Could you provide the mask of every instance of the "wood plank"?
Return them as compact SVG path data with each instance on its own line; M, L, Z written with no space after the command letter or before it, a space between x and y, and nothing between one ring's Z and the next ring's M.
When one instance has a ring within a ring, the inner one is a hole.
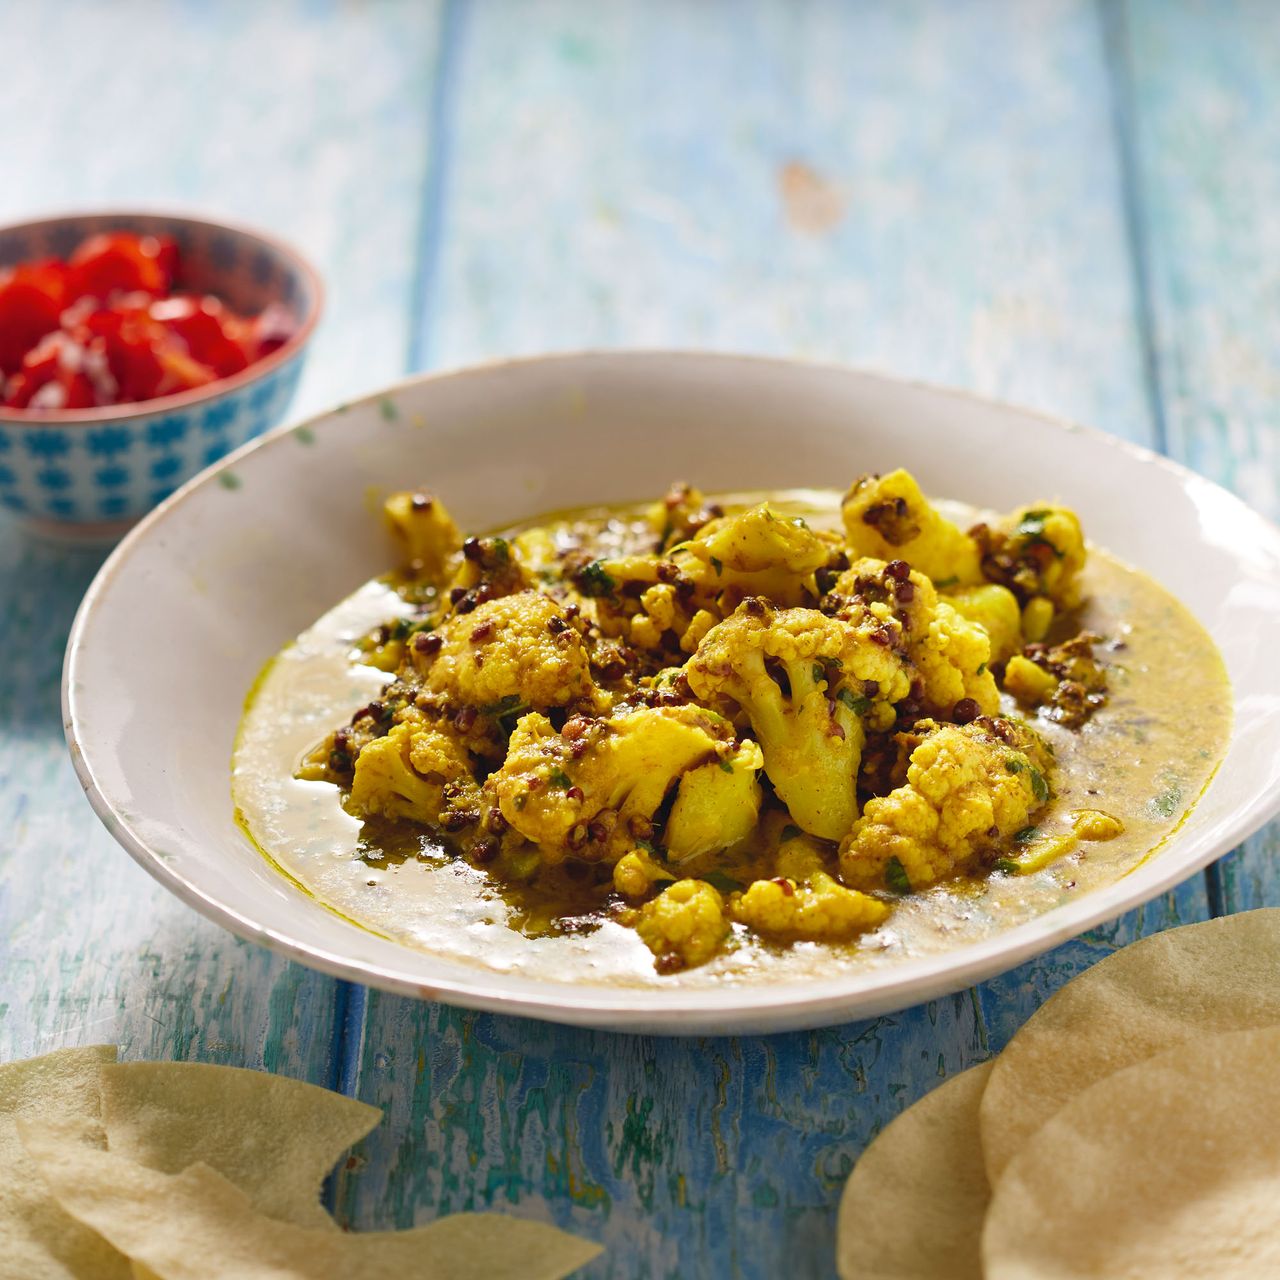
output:
M1273 519L1280 517L1280 229L1274 214L1280 202L1280 123L1272 107L1280 73L1280 25L1274 5L1244 2L1167 5L1155 0L1131 0L1115 12L1137 166L1134 198L1140 210L1152 325L1154 366L1170 454L1223 484ZM1227 911L1280 903L1280 824L1272 824L1217 867L1222 905Z
M67 208L177 204L267 226L301 245L323 267L330 286L330 317L318 338L299 403L313 407L403 373L430 95L438 14L434 6L400 2L373 10L330 4L163 6L134 0L128 4L3 5L5 47L18 51L0 82L0 116L13 123L0 141L0 223ZM345 989L331 980L233 938L178 903L131 862L94 819L67 761L57 697L62 655L70 618L102 555L35 544L7 522L0 526L0 639L8 656L0 681L0 919L0 1061L67 1044L118 1040L129 1056L190 1058L262 1067L327 1083L336 1081L336 1013Z
M1022 400L1153 442L1100 23L1092 5L1055 0L1028 5L585 5L565 3L468 7L447 51L444 153L452 159L436 191L417 353L423 363L453 363L505 352L586 345L682 343L843 357ZM1052 989L1097 958L1142 933L1208 914L1203 879L1197 876L1176 894L974 991L888 1017L800 1036L696 1041L596 1035L370 994L348 1067L359 1096L387 1107L392 1121L364 1147L361 1167L339 1177L337 1207L355 1226L406 1224L452 1210L493 1206L556 1221L607 1243L593 1276L828 1274L832 1266L833 1209L845 1172L871 1135L942 1076L989 1056Z

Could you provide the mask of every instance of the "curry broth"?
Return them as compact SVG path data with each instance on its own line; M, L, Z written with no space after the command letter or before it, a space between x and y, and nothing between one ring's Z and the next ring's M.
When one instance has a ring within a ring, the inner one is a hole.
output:
M400 822L361 823L344 812L335 785L294 779L299 760L330 730L379 693L388 674L351 660L357 639L410 609L394 577L371 582L329 612L270 664L250 696L234 758L233 794L242 825L271 861L330 909L383 936L456 959L551 980L694 986L737 981L835 976L971 943L1019 924L1118 878L1140 864L1178 826L1211 777L1226 746L1232 704L1225 670L1211 638L1180 603L1145 576L1093 547L1082 578L1086 601L1077 621L1104 637L1110 701L1078 731L1038 718L1034 725L1055 751L1054 796L1029 850L1053 850L1074 809L1101 809L1121 819L1125 832L1109 842L1078 844L1037 871L947 882L903 898L884 924L849 943L770 944L735 924L735 945L703 966L661 977L635 931L612 921L600 910L612 885L596 874L559 869L528 886L497 883L419 828ZM558 548L593 547L597 554L626 552L652 537L637 508L562 514L513 527L551 526ZM839 527L839 496L832 492L804 490L768 496L774 506L815 526ZM716 858L722 889L772 874L760 845ZM738 494L719 499L730 512L762 500L764 494ZM1020 714L1006 694L1005 711Z

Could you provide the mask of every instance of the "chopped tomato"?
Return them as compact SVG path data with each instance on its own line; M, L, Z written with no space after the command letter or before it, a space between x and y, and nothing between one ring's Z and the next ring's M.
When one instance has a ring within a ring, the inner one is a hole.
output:
M141 236L123 233L100 233L84 241L69 260L69 280L72 297L92 296L105 300L115 293L139 291L155 296L165 294L173 284L169 264L176 264L176 248L154 236Z
M11 373L18 369L27 350L46 334L56 329L67 297L64 270L56 261L20 265L0 273L0 373Z
M58 260L25 264L0 272L0 404L21 408L81 408L148 400L198 387L235 374L285 343L295 328L289 310L274 304L257 317L243 317L215 297L171 292L181 270L176 243L166 238L118 232L95 235L80 245L67 264Z

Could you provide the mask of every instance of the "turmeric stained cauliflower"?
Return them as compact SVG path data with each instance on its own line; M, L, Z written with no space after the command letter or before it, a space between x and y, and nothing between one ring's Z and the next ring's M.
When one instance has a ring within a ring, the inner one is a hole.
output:
M512 735L507 759L484 786L511 827L539 846L544 863L555 864L573 856L589 862L613 862L656 834L655 817L670 789L690 770L733 756L733 728L718 715L696 706L661 706L623 710L606 719L572 718L559 733L547 717L535 712L522 717Z
M659 972L670 973L705 963L717 953L729 932L723 898L714 887L702 881L686 879L673 883L640 910L636 929L641 939L654 954Z
M452 615L437 631L417 636L409 648L426 689L487 713L510 712L518 708L566 706L579 701L595 704L595 691L590 674L588 657L579 633L568 623L554 599L535 591L524 591L482 604L469 613Z
M433 581L443 580L451 569L462 544L462 538L452 517L438 498L424 492L405 491L391 494L384 503L384 514L388 528L400 546L404 559L413 572Z
M445 507L430 494L407 491L388 498L384 515L401 553L401 614L360 640L353 659L389 672L382 693L306 755L297 776L338 785L349 814L375 822L372 839L390 822L431 828L445 847L487 873L520 908L520 928L592 929L607 917L634 925L664 974L708 962L736 935L777 943L848 943L888 918L899 896L1002 858L1049 800L1050 755L1026 725L1000 716L1001 696L1070 729L1106 701L1106 675L1087 632L1072 631L1086 551L1077 517L1058 505L1030 506L963 531L936 511L906 470L858 480L841 503L843 532L811 525L776 501L728 511L688 484L676 484L657 505L630 514L571 516L507 535L462 537Z
M836 579L828 603L839 619L850 612L849 600L861 605L893 627L898 647L904 649L916 684L915 695L934 714L949 718L957 704L967 700L973 703L970 715L993 714L999 707L999 692L989 668L991 659L990 638L983 627L969 621L940 596L927 576L909 569L904 561L886 562L862 558Z
M993 851L1031 823L1032 817L1049 802L1050 788L1045 773L1047 758L1034 733L1010 720L983 718L964 725L919 724L924 736L910 753L906 784L867 802L864 812L840 847L840 872L846 884L866 889L888 888L897 892L915 891L969 868L985 851Z
M345 806L351 814L364 818L376 816L433 825L440 821L443 808L472 809L479 803L480 795L467 749L449 734L434 726L403 722L361 748L355 762L353 780Z
M973 539L939 514L925 498L911 474L900 469L884 476L868 475L857 480L844 499L842 513L849 546L854 555L888 560L901 559L938 584L975 584L982 581L978 547Z
M903 698L910 687L903 661L884 643L881 622L865 611L857 624L808 609L773 610L765 601L752 596L705 637L685 670L693 694L704 701L727 703L741 709L762 749L765 770L778 796L800 828L827 839L839 839L857 816L856 779L865 733L863 720L875 707Z
M817 871L803 884L784 878L756 881L743 893L730 900L730 911L733 919L765 937L780 941L844 941L883 922L890 912L888 904L864 893L846 888L825 872Z

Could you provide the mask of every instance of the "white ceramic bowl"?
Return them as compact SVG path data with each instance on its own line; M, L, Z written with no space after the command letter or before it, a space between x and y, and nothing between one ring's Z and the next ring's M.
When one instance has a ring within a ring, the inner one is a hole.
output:
M426 998L598 1027L678 1033L752 1032L814 1026L901 1008L984 979L1165 891L1231 848L1280 806L1280 531L1209 482L1149 453L1088 430L961 394L834 367L706 354L618 353L547 357L425 377L250 444L179 491L126 537L89 590L70 638L64 685L67 732L75 764L94 808L126 850L180 898L238 934L347 979ZM1155 857L1113 885L976 945L839 980L717 989L624 989L539 981L440 958L373 935L333 915L272 869L237 828L230 799L229 760L245 692L266 660L336 601L386 567L388 552L369 494L424 481L439 490L464 527L490 527L560 507L644 498L684 475L709 489L841 485L860 472L897 466L915 471L927 492L1003 509L1049 489L1080 511L1091 538L1159 579L1195 611L1225 655L1235 693L1235 724L1226 762L1182 829Z

